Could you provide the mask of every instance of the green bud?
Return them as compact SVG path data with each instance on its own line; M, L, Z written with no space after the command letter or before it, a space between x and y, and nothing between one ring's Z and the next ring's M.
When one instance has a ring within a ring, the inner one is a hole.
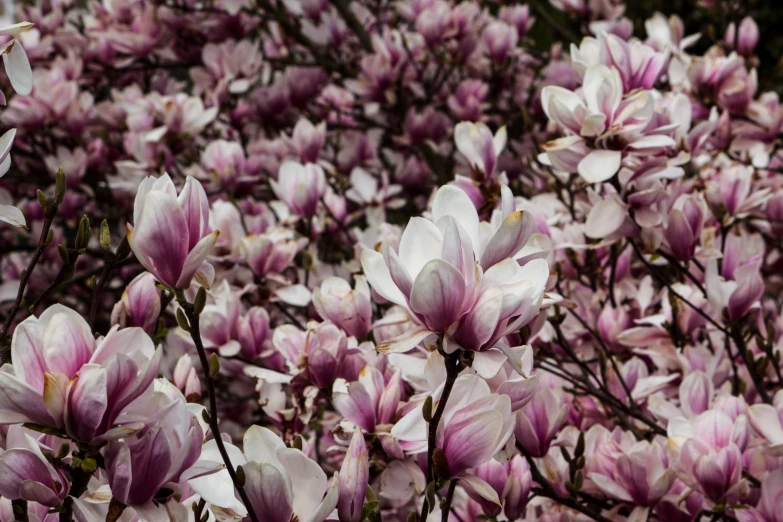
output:
M100 231L100 243L101 247L105 250L109 250L111 248L110 239L110 233L108 224L105 219L101 222Z
M209 363L209 375L212 379L219 372L220 368L220 362L218 357L216 353L212 353Z
M79 226L75 243L76 250L80 250L86 248L88 245L91 233L91 230L89 220L87 216L83 216L79 223Z
M423 407L422 413L423 413L424 420L428 423L432 421L432 409L433 401L432 396L428 396L425 400Z
M585 439L584 432L580 432L578 438L574 453L574 457L580 457L584 454L585 446Z
M68 442L63 442L61 445L59 450L57 454L57 458L60 459L66 458L70 451L70 446Z
M206 290L202 285L197 292L194 302L194 312L199 315L203 310L205 306L206 302L207 292L206 294Z
M430 513L434 510L435 502L435 497L436 485L435 481L431 481L426 487L425 492L426 499L428 500L428 513Z
M191 332L190 326L184 312L181 308L178 308L176 314L177 323L181 328L187 332Z
M449 465L445 456L439 448L435 448L433 452L433 464L435 476L441 479L445 480L449 479L450 475Z
M81 468L84 472L89 473L93 473L97 468L97 461L93 458L89 457L84 459L81 463Z
M47 199L44 193L39 189L38 189L36 193L38 200L39 204L45 212L48 208L48 204Z
M70 261L70 257L67 248L64 246L66 245L58 244L58 254L63 263L67 265Z

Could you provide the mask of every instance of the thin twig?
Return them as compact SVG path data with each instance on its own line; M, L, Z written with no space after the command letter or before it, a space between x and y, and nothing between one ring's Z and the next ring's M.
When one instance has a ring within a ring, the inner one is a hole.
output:
M229 456L219 430L216 395L214 379L210 374L210 367L200 332L199 314L195 310L193 304L188 302L183 290L175 289L177 301L188 319L191 337L195 345L206 381L209 398L209 425L216 445L232 481L240 496L248 512L249 516L253 522L259 522L245 491L244 487L238 486L237 474Z
M24 297L24 293L28 282L39 260L47 246L49 234L53 221L58 209L58 202L53 198L49 198L47 201L44 223L36 250L26 269L22 273L16 299L14 304L4 322L0 335L0 363L4 363L11 362L11 353L8 347L8 332L19 310L23 307Z
M543 475L538 468L535 462L519 443L517 443L517 448L527 460L530 468L533 480L539 484L538 494L579 512L598 522L610 522L610 520L594 510L582 504L575 499L558 494L552 485Z
M350 0L333 0L332 4L360 41L365 51L369 53L373 53L372 40L362 24L350 8Z
M445 357L446 375L446 381L435 411L429 423L428 430L428 441L427 470L428 484L434 481L435 477L434 462L434 454L437 442L437 431L447 403L455 382L460 371L459 351ZM429 511L428 501L425 495L419 522L425 522ZM442 341L441 339L439 342L439 348ZM448 513L448 508L443 512Z

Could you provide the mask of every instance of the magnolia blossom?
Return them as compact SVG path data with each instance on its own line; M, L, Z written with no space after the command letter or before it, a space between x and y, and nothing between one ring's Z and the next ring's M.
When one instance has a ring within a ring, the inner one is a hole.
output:
M121 300L117 303L112 311L112 323L123 327L130 326L139 327L149 334L153 334L161 312L161 292L155 282L155 276L148 272L144 272L132 280L123 292Z
M360 430L356 430L353 436L339 473L339 484L338 513L340 522L359 522L362 514L365 496L369 478L369 458L363 435Z
M351 335L361 339L370 331L372 314L370 298L370 290L365 278L356 278L355 289L352 290L350 286L344 279L336 277L329 277L318 287L312 293L313 304L318 312L323 318L328 319Z
M401 373L398 369L387 382L383 375L376 369L370 366L365 366L361 371L357 381L348 384L346 391L338 391L334 393L334 401L336 409L349 421L368 433L374 433L378 427L390 424L394 419L403 394ZM385 434L379 434L383 443Z
M277 181L271 181L272 187L278 197L287 204L294 213L303 217L312 217L315 213L320 199L324 194L326 187L325 175L322 167L313 163L301 164L294 161L287 161L280 166Z
M201 183L189 176L182 191L177 195L176 188L167 173L160 178L146 177L139 187L134 204L134 226L128 225L128 239L134 253L141 264L166 286L177 289L188 288L194 278L205 287L209 287L215 270L206 260L219 235L219 231L211 231L209 225L209 203Z
M326 122L322 122L314 126L309 120L303 118L298 121L294 127L291 139L293 144L299 155L301 161L305 163L317 163L319 155L324 143L326 135Z
M0 422L7 424L27 422L64 430L76 440L88 443L114 438L123 432L123 428L113 429L124 409L150 388L160 365L161 351L155 349L151 339L139 328L114 329L96 341L86 321L76 312L60 305L49 307L39 318L29 317L15 329L11 348L14 359L13 367L0 373ZM130 415L126 422L134 421Z
M619 70L599 63L586 68L582 90L583 97L564 88L553 86L546 86L542 92L542 105L548 117L569 132L568 136L546 143L544 147L547 158L556 169L566 172L576 172L589 183L599 183L610 179L617 173L625 157L653 155L675 145L674 140L667 134L678 125L654 127L654 102L650 91L640 90L624 96L623 80Z
M336 475L327 491L327 477L318 464L298 449L288 448L271 430L253 425L245 434L243 441L244 454L235 447L228 445L233 465L243 467L246 480L244 489L250 500L252 508L259 520L274 522L289 522L294 519L309 522L323 522L338 505L338 482ZM242 516L247 513L245 506L237 499L233 485L227 471L221 471L216 474L190 481L190 486L212 505L230 509ZM202 458L222 462L214 443L208 442L202 452Z
M505 333L517 330L532 319L540 307L548 274L547 262L542 259L535 259L521 267L515 258L523 256L525 244L532 233L533 220L527 213L513 210L513 201L503 207L503 220L498 228L482 226L474 206L466 194L456 187L446 186L439 190L433 202L432 219L415 218L410 221L401 238L398 253L386 246L383 253L367 250L362 253L362 266L369 282L382 297L405 308L420 327L379 345L378 350L384 352L401 352L410 350L432 333L446 333L446 351L462 348L478 351L490 349Z
M507 132L505 127L501 127L493 136L488 127L483 123L462 122L457 124L454 131L456 147L465 158L473 169L482 172L487 179L492 179L495 175L496 159L506 146L507 138Z
M0 455L0 495L7 499L16 500L34 501L49 507L54 507L61 504L68 492L70 486L67 475L61 470L53 466L45 457L41 450L52 451L34 438L33 434L20 425L14 425L9 428L5 438L5 449Z
M509 397L490 392L488 386L484 380L474 375L462 375L456 380L437 432L437 447L441 449L448 467L449 478L465 480L468 484L479 485L485 482L472 474L470 470L491 459L506 445L514 430L514 418ZM422 415L422 406L418 406L405 415L392 429L391 434L406 444L408 451L426 451L427 425ZM477 491L490 500L498 502L497 493L481 486ZM443 389L442 385L432 396L437 400Z
M742 452L748 444L749 436L747 415L741 413L733 420L728 414L716 409L706 411L688 422L681 418L674 418L668 425L669 438L674 441L679 452L679 457L674 466L679 478L688 485L701 492L712 502L733 501L743 495L746 484L742 476Z
M142 520L157 520L181 517L184 506L169 500L170 493L163 487L167 485L175 487L180 481L184 482L192 478L211 474L223 467L209 461L198 462L203 440L203 432L194 415L189 412L184 397L175 387L166 381L158 381L157 389L145 407L149 415L146 426L129 437L110 443L106 451L107 474L112 497L125 505L133 508Z
M282 273L289 265L301 247L300 243L293 239L291 234L284 229L276 228L265 234L256 235L252 234L240 240L239 245L239 251L256 275L263 277L271 273Z
M643 507L653 507L669 491L676 477L674 470L668 466L668 460L662 447L654 442L641 441L628 449L615 461L614 466L609 475L596 472L592 473L588 476L598 488L611 497Z

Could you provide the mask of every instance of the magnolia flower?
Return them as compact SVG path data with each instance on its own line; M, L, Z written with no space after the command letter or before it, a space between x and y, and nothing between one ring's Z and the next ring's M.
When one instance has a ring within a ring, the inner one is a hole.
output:
M198 181L189 176L182 191L177 195L176 188L167 173L160 178L146 177L139 187L134 204L134 227L128 226L128 241L139 262L163 284L174 289L184 289L189 287L193 278L208 289L214 274L214 268L206 260L219 235L219 231L209 231L209 204L205 191Z
M776 455L783 454L783 414L783 394L779 390L774 397L774 405L766 404L755 404L749 407L749 419L752 426L769 444L768 449L769 452Z
M502 462L492 459L474 469L476 476L485 481L494 489L501 501L502 506L488 500L470 488L466 490L471 499L479 503L485 515L496 517L503 511L509 520L514 520L523 516L532 485L532 477L530 468L525 458L520 455L516 455L510 460Z
M597 38L585 37L579 47L571 43L572 62L576 72L586 80L586 72L592 65L601 64L617 70L622 80L623 90L627 93L637 89L651 90L666 67L669 57L669 49L659 52L651 47L637 40L628 42L614 34L608 33L603 33Z
M61 504L68 493L70 486L67 475L48 461L41 450L52 451L35 439L28 430L19 425L14 425L9 428L5 438L5 449L0 455L0 495L5 498L13 500L19 499L29 501L33 501L49 507L54 507Z
M548 86L543 89L541 97L543 109L550 119L569 132L568 136L546 143L543 147L549 160L556 169L566 172L578 172L588 183L598 183L608 180L618 172L625 156L631 155L648 156L675 145L675 141L665 133L678 126L648 129L654 114L653 96L647 91L641 90L624 97L623 80L619 71L602 64L595 64L586 69L582 90L584 99L575 93L557 86Z
M363 435L361 430L355 430L353 436L339 473L339 494L337 507L340 522L360 522L369 478L369 458Z
M756 508L737 510L737 517L740 522L783 522L783 469L776 469L769 474L762 482L759 502Z
M280 167L277 181L273 180L270 181L272 188L277 196L288 205L293 212L302 217L311 217L315 214L320 198L324 195L326 188L325 174L321 166L313 163L302 164L290 160L283 163Z
M483 123L462 122L456 125L454 133L456 147L468 162L471 168L482 172L487 179L493 179L495 175L495 170L497 158L506 146L507 134L505 126L501 127L493 136L488 127Z
M608 474L593 472L588 475L595 485L604 493L615 499L635 504L642 507L653 507L669 491L676 477L673 469L669 467L668 460L663 448L655 442L641 441L630 447L618 457Z
M0 179L9 171L11 164L11 159L10 152L16 133L16 129L10 129L0 137ZM26 221L24 216L20 210L13 205L0 203L0 221L7 223L20 228L26 228Z
M112 497L124 505L132 507L142 520L162 520L179 518L170 515L170 511L182 511L185 507L175 501L170 502L170 498L179 483L198 477L214 473L224 466L205 460L198 462L203 440L203 431L196 418L188 409L184 396L171 384L160 379L156 384L156 390L152 396L143 406L146 422L145 427L130 436L110 443L105 451L106 469Z
M552 441L567 419L569 407L563 400L562 394L558 393L547 387L542 387L532 396L532 400L516 414L515 436L518 443L531 455L535 457L542 457L546 455Z
M282 355L292 373L301 371L311 382L320 387L329 386L345 369L343 365L348 348L348 340L344 333L336 326L327 322L320 324L312 322L308 326L308 331L303 331L293 325L288 324L277 327L273 333L272 343L278 353Z
M439 424L437 434L437 446L441 451L447 465L448 478L464 480L482 496L493 502L499 502L497 493L484 481L469 471L492 459L506 444L514 432L514 417L509 396L491 393L485 381L478 376L465 374L457 378ZM419 405L407 413L391 430L391 434L402 442L410 452L427 451L428 426L423 417L423 405ZM433 395L433 403L437 402L443 390L443 384Z
M121 300L115 304L111 316L113 324L117 324L123 327L139 327L149 334L153 334L161 312L161 292L155 282L155 276L148 272L144 272L133 279L123 292Z
M294 147L299 155L301 161L305 163L317 163L322 148L326 137L326 124L325 120L315 125L305 118L299 119L294 127L291 138Z
M367 249L360 255L367 280L380 296L408 310L409 316L422 326L377 346L380 352L401 352L410 350L430 335L436 333L446 335L445 349L450 352L460 348L481 352L492 348L501 337L512 331L516 331L532 319L540 307L549 271L545 259L535 259L522 266L516 261L527 253L524 247L533 231L533 220L528 213L513 210L513 199L503 205L502 222L495 230L480 223L476 209L464 191L452 186L443 186L435 195L432 210L432 219L412 218L401 237L398 253L387 245L381 253Z
M73 439L87 443L109 439L117 435L112 429L125 408L149 388L158 371L162 350L156 350L150 338L139 328L113 329L104 337L95 340L87 323L78 313L61 305L52 305L39 318L31 317L19 324L14 332L11 349L15 364L0 373L0 423L7 424L30 422L53 428L64 429Z
M367 433L374 433L377 426L390 424L394 420L403 392L401 374L398 369L387 382L379 370L370 366L365 366L360 372L358 381L349 384L346 391L334 391L333 400L336 409L346 420L356 425ZM383 441L383 436L379 435Z
M239 252L256 275L263 277L271 273L282 273L291 263L302 245L292 238L292 233L288 230L281 228L275 228L267 233L258 235L252 234L240 240L239 245Z
M755 21L750 16L746 16L740 23L738 29L734 21L728 24L725 34L724 39L729 48L736 48L739 54L746 56L752 55L754 50L758 43L760 38L759 28Z
M667 429L671 445L678 450L678 458L673 464L679 478L687 485L702 493L706 497L713 502L727 501L734 502L742 495L746 484L742 476L742 453L748 444L749 436L748 420L745 414L740 414L734 419L722 411L715 409L710 409L688 421L680 417L671 420Z
M350 335L360 339L364 338L370 330L372 314L370 290L365 277L356 277L355 289L352 290L349 283L340 277L328 277L313 291L312 298L313 304L316 310L321 317L330 321L341 328Z
M327 493L327 477L319 465L308 457L300 450L287 447L280 438L267 428L252 425L244 435L243 444L244 454L232 444L226 444L233 465L242 466L246 479L244 489L259 520L266 522L290 522L295 519L304 522L323 522L338 505L338 481L336 475ZM205 500L211 504L233 512L242 517L246 517L247 509L236 496L234 485L227 471L223 470L213 475L189 481L191 487ZM223 463L214 441L208 441L202 451L202 458Z
M23 96L29 95L32 90L32 71L26 53L18 37L21 33L30 29L35 25L29 22L22 22L0 28L0 35L13 37L0 47L6 72L16 93ZM0 179L8 172L11 164L10 150L16 133L16 129L10 129L0 137ZM21 211L13 205L0 204L0 220L20 228L26 228L26 221ZM5 105L5 96L0 92L0 104Z
M502 62L512 53L518 42L519 36L516 27L508 24L502 21L496 21L489 24L483 33L483 42L488 56L495 62Z

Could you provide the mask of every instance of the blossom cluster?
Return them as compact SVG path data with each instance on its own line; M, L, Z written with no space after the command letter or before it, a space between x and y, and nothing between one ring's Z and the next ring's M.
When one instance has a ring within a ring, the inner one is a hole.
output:
M0 96L0 401L0 521L250 522L693 521L783 522L783 148L783 107L775 90L758 79L760 29L741 5L703 1L695 9L715 23L702 33L687 34L681 17L656 13L635 25L618 0L556 0L526 4L443 0L135 0L21 2L0 35L6 87ZM542 25L557 37L550 47L535 40Z

